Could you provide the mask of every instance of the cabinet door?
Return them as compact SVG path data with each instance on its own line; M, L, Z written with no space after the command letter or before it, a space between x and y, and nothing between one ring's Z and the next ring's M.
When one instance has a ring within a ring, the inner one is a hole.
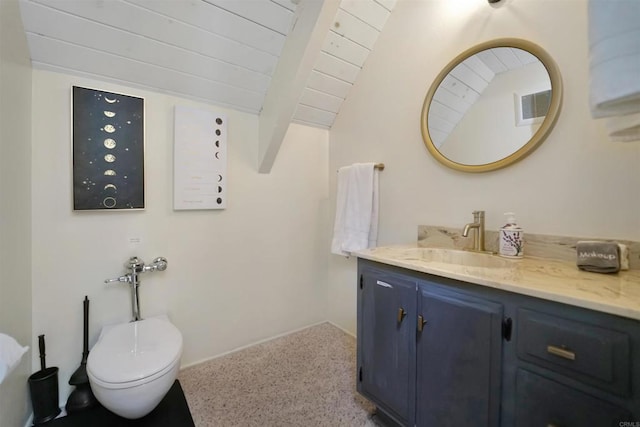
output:
M516 410L516 427L554 426L571 427L595 426L602 427L616 427L635 424L629 421L633 420L628 411L548 379L519 368L517 375Z
M502 305L479 298L447 291L438 287L420 284L419 289L418 314L423 316L425 322L417 339L417 391L416 426L451 426L499 426L502 335Z
M415 394L415 325L413 321L416 311L416 285L414 281L402 276L383 272L373 269L363 269L358 292L358 391L371 400L381 409L402 425L413 425Z

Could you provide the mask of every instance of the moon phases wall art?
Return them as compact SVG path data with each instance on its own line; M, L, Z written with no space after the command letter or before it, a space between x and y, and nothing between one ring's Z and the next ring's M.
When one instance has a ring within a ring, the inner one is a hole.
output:
M227 117L223 114L207 110L182 106L175 106L174 145L174 210L225 209L227 200Z
M109 210L144 209L144 99L136 97L74 86L73 93L73 196L74 210Z

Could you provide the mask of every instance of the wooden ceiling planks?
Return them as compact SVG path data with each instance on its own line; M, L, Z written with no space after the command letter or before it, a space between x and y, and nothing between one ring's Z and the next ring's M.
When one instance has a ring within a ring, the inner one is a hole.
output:
M19 0L34 67L92 76L129 86L162 91L256 114L261 112L288 34L294 24L298 4L307 0L176 0L167 1L146 0ZM329 129L363 66L397 0L342 0L308 80L306 89L301 92L300 104L292 120Z
M292 22L294 11L270 0L253 0L240 2L189 0L156 1L152 0L87 0L79 1L57 0L21 0L20 5L33 63L36 67L82 73L136 87L159 90L257 114L261 111L262 105L286 38L285 34ZM108 61L109 66L97 66ZM249 16L244 17L242 7ZM55 49L53 55L48 49Z
M315 92L304 92L292 121L326 128L331 127L348 92L356 80L395 4L395 0L342 0L333 24L329 30L322 51L318 57L307 87ZM327 98L321 97L318 92L324 92L328 95L335 97L330 103L324 102Z

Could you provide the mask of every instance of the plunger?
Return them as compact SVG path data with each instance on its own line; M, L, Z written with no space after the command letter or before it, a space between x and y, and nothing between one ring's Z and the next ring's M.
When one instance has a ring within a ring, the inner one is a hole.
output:
M84 323L83 350L81 363L78 369L72 375L69 381L69 385L75 385L76 387L69 397L65 406L66 410L69 414L93 407L97 401L91 389L86 369L86 365L89 352L88 347L88 323L89 301L86 295L83 302L84 314Z

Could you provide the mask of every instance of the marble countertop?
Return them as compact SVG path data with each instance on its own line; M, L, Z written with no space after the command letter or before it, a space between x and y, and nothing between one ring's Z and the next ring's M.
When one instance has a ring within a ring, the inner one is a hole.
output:
M567 304L634 319L640 320L640 270L623 271L615 274L599 274L579 270L574 263L558 260L532 257L516 260L504 259L496 256L496 266L486 267L475 265L459 265L451 263L425 261L414 255L425 248L414 245L387 246L364 250L354 253L357 257L444 277Z

